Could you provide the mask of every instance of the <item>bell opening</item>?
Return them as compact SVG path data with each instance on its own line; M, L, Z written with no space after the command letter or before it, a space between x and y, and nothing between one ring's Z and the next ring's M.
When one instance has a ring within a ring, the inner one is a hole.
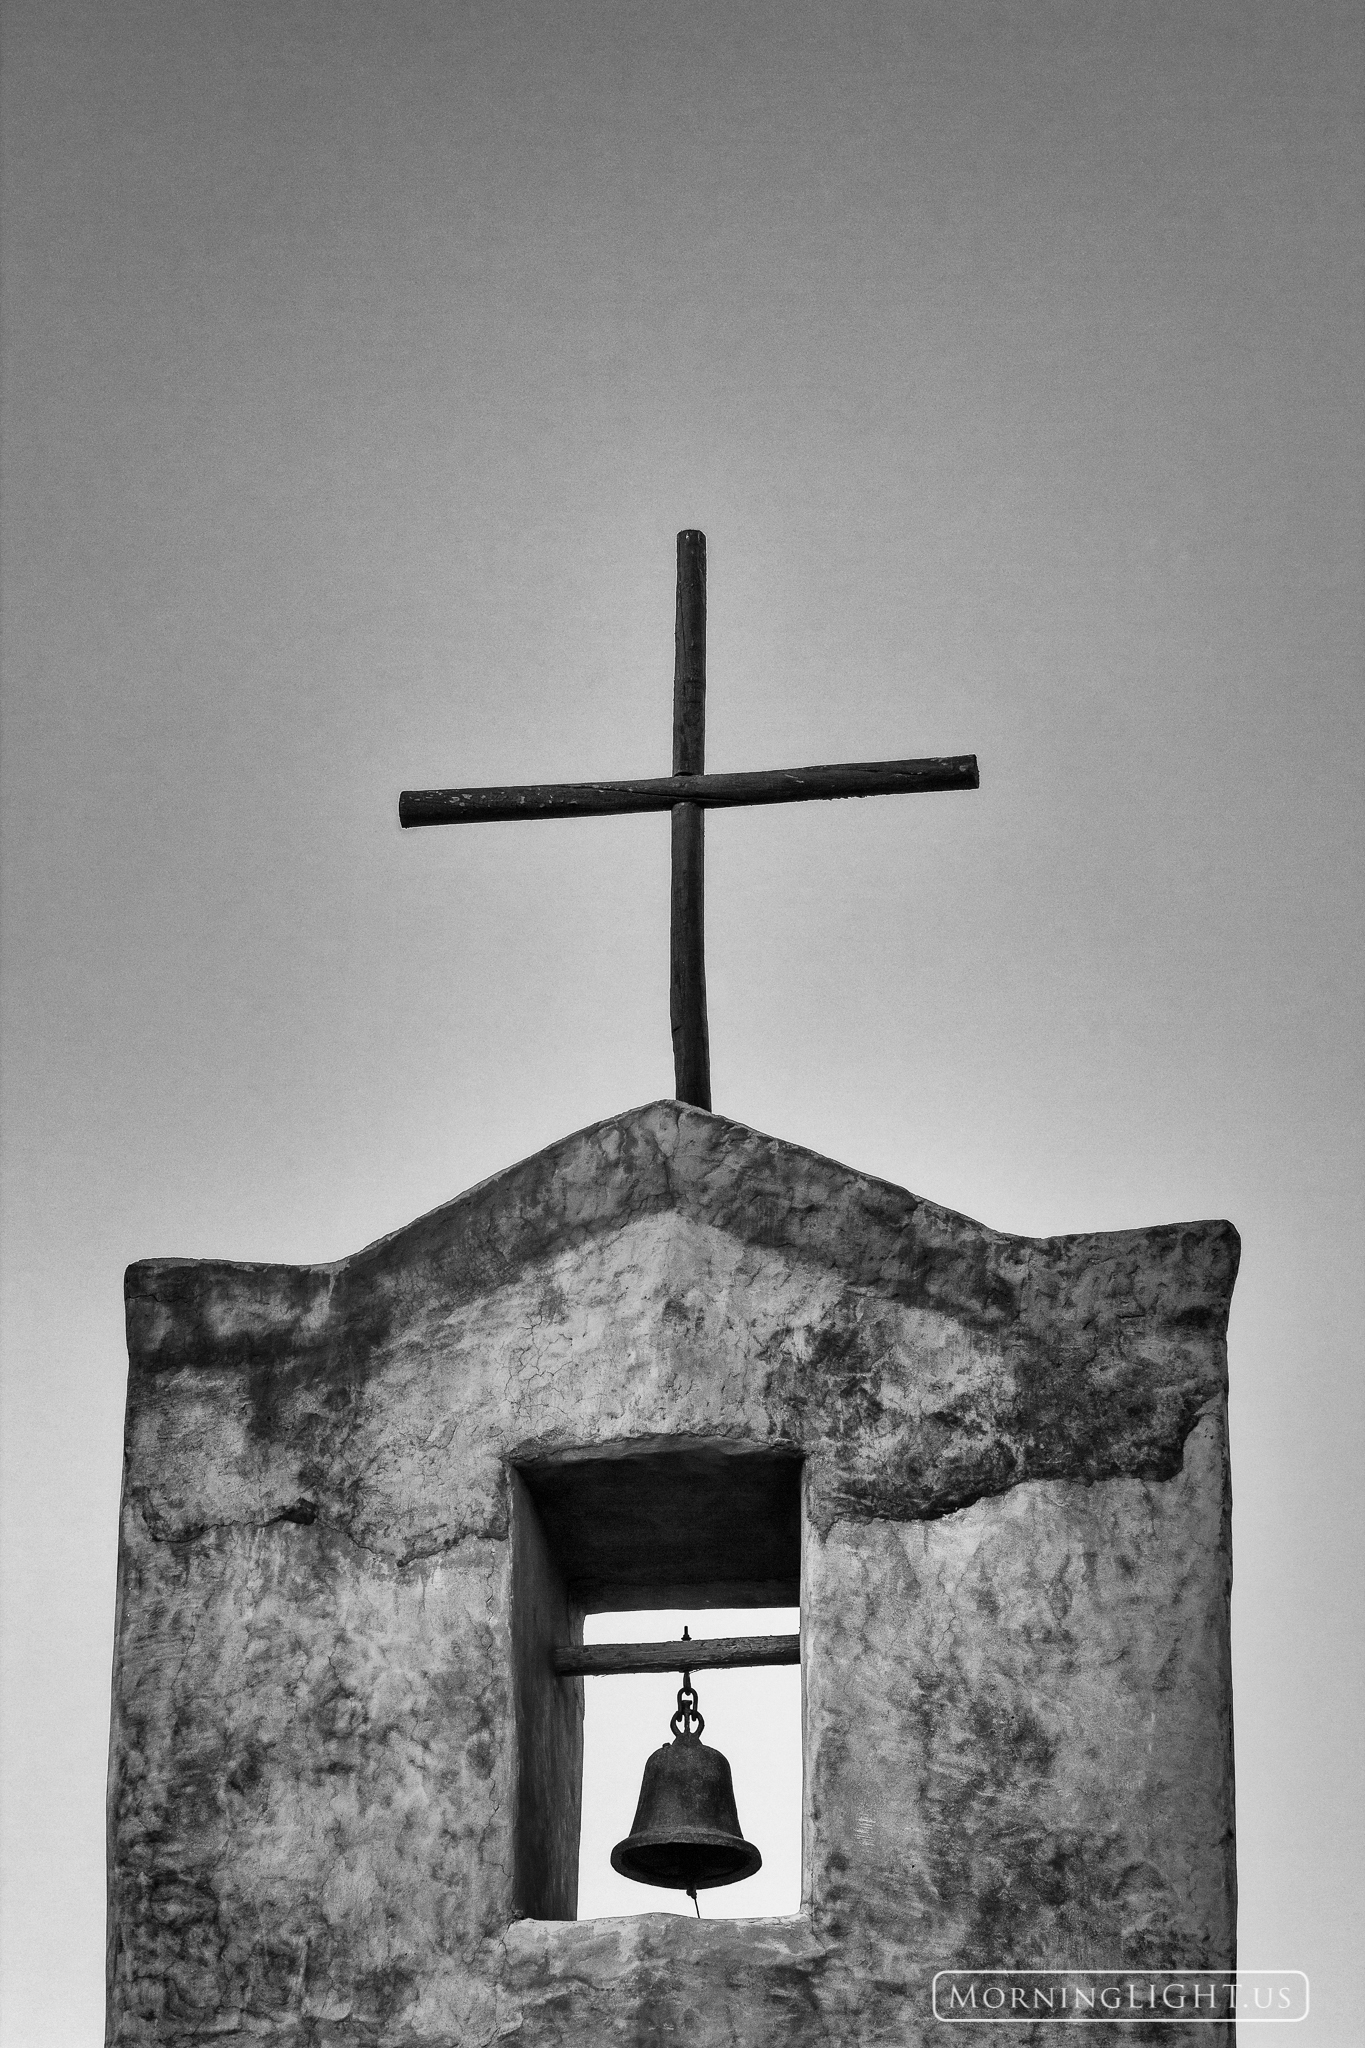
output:
M736 1883L755 1874L762 1864L761 1853L750 1844L724 1842L638 1841L619 1844L612 1854L612 1866L620 1875L650 1886L685 1891L711 1889Z

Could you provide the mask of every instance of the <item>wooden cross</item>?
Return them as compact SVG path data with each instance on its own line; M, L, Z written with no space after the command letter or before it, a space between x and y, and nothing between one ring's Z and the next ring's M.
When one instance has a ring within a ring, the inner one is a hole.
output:
M711 1105L704 955L704 813L705 809L885 794L974 789L980 785L975 755L726 774L704 773L706 638L706 545L703 533L689 530L678 534L672 776L644 780L402 792L398 808L402 827L612 814L669 809L672 815L670 1005L677 1099L709 1110Z

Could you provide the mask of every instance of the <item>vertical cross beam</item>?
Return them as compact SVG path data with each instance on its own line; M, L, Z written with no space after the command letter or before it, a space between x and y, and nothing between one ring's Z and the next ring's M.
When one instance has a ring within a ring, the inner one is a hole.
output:
M711 1103L704 953L704 811L699 804L679 803L671 807L670 1011L677 1099L709 1111ZM686 529L677 536L673 737L673 775L704 774L706 634L706 545L703 533Z

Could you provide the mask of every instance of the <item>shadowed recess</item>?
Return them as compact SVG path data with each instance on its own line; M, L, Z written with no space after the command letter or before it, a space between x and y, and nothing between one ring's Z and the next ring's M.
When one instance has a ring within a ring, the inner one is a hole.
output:
M719 1444L666 1449L626 1446L612 1453L519 1465L573 1601L587 1611L682 1604L701 1606L761 1606L795 1604L799 1600L801 1458L793 1453Z

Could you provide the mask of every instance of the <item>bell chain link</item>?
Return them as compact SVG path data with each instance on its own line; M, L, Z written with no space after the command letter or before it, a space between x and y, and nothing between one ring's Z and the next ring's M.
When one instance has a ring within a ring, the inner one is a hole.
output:
M692 1684L690 1670L684 1668L682 1685L677 1695L677 1709L670 1721L670 1728L675 1737L684 1735L699 1736L706 1725L698 1707L698 1695ZM683 1635L683 1641L690 1641L690 1629L685 1625Z

